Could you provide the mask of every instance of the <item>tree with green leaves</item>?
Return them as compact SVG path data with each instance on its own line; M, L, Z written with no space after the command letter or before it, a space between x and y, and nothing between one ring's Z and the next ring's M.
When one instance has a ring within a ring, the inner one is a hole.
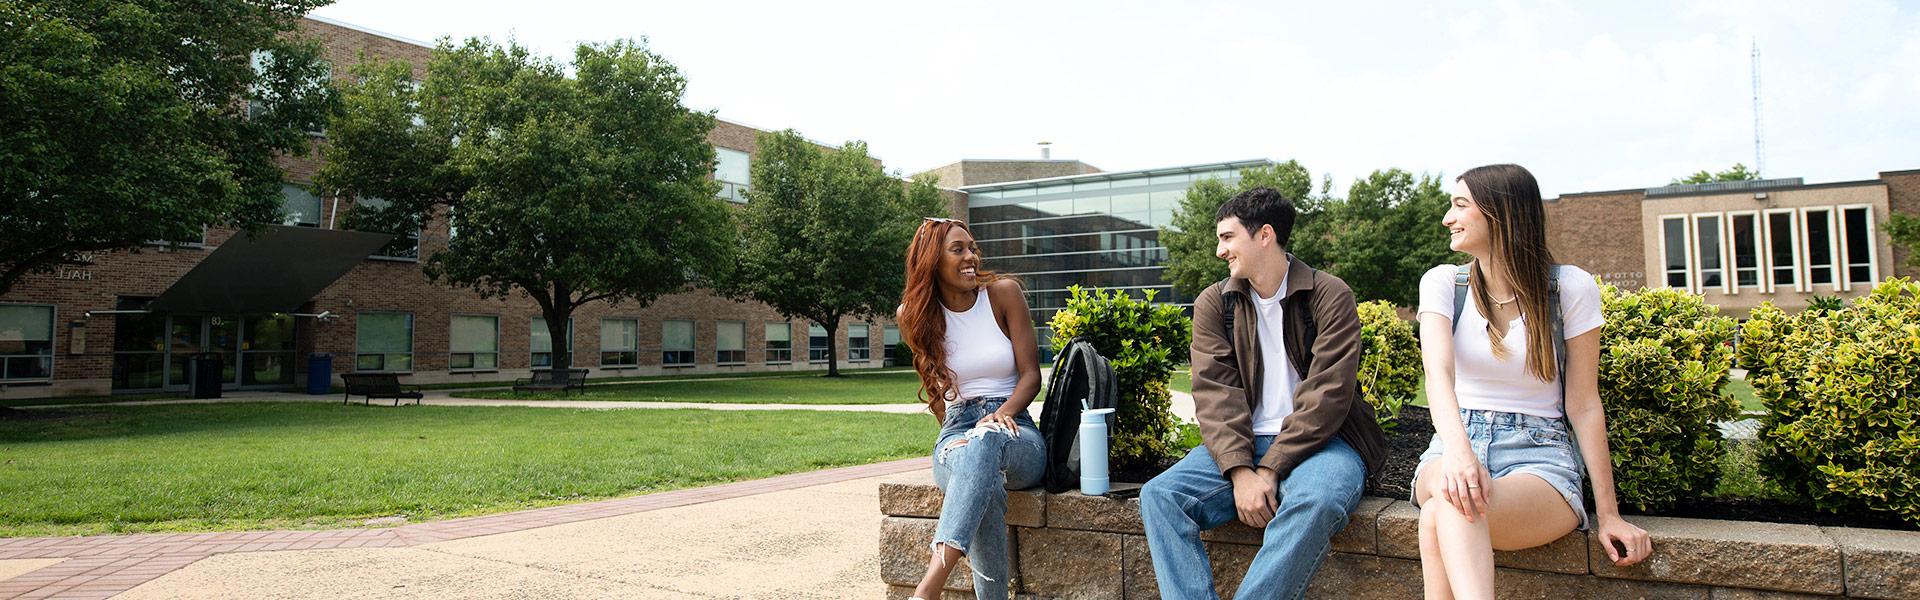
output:
M1312 179L1308 169L1292 160L1280 164L1243 169L1238 180L1231 186L1217 179L1206 179L1196 182L1189 187L1167 226L1161 228L1160 243L1168 248L1165 276L1181 294L1197 297L1206 287L1228 276L1227 264L1215 256L1216 239L1214 218L1220 206L1236 194L1259 187L1270 187L1280 191L1295 202L1300 212L1292 239L1296 244L1305 237L1300 235L1301 225L1318 213L1317 199L1310 197Z
M1416 179L1411 173L1397 168L1376 171L1349 186L1347 197L1324 203L1315 234L1324 245L1318 266L1346 281L1359 301L1385 300L1404 307L1417 303L1419 278L1436 264L1464 262L1465 256L1450 249L1448 233L1441 222L1450 205L1451 194L1444 188L1441 177L1422 175Z
M385 200L367 218L385 231L408 231L443 209L451 221L448 247L428 257L424 270L437 281L468 288L490 298L525 292L537 302L557 347L567 338L567 324L575 308L596 301L631 301L642 305L700 282L728 261L733 240L731 215L710 178L716 154L705 138L715 123L711 114L691 111L681 103L686 80L673 65L635 40L580 45L568 67L518 46L474 38L458 46L443 40L434 51L423 82L413 82L408 65L389 61L368 61L354 68L355 83L345 86L318 182L330 193ZM570 368L570 354L555 351L552 369Z
M1903 214L1895 213L1890 215L1887 229L1892 242L1896 246L1905 248L1907 252L1908 264L1915 267L1920 267L1920 217Z
M835 151L820 147L793 130L759 134L747 203L739 214L740 255L724 286L735 296L762 302L789 319L806 319L828 330L828 377L838 376L836 332L843 318L865 318L893 313L905 284L904 262L908 243L923 217L946 216L947 202L930 178L904 182L885 173L863 142L849 142Z
M0 2L0 48L6 48L0 75L0 232L0 294L9 290L24 276L81 260L82 253L139 248L151 240L199 240L206 225L252 226L279 218L283 174L274 157L308 153L312 131L322 130L333 98L328 67L317 43L292 36L302 15L327 1L293 0L271 3L198 0L164 3L117 0L71 0L62 2Z
M1761 175L1756 171L1750 171L1743 163L1735 163L1731 168L1715 173L1711 173L1705 169L1682 178L1672 180L1671 185L1684 185L1736 181L1758 180Z

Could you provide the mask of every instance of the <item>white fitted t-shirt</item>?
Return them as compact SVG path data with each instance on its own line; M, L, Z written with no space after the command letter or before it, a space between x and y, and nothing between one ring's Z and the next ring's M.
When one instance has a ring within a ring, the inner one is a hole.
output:
M1526 342L1524 317L1514 319L1508 326L1503 342L1508 352L1505 361L1494 357L1486 330L1488 320L1478 312L1470 287L1458 326L1453 328L1455 394L1461 408L1519 413L1548 418L1563 417L1560 381L1541 381L1528 373L1525 366ZM1565 337L1571 339L1599 327L1604 323L1599 288L1592 275L1577 267L1566 265L1558 268L1561 311ZM1419 312L1437 314L1452 320L1457 265L1442 264L1429 271L1421 278Z
M1260 402L1253 417L1253 435L1276 435L1281 432L1284 419L1295 410L1294 395L1300 379L1285 350L1283 331L1286 282L1284 277L1274 298L1261 298L1256 291L1250 291L1257 309L1258 340L1263 359L1263 376L1259 393Z

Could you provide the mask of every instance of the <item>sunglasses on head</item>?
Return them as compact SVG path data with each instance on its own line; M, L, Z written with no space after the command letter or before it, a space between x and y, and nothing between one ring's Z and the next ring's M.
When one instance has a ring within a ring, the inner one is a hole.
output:
M924 221L930 223L945 223L960 224L964 225L963 221L957 219L937 217L923 217Z

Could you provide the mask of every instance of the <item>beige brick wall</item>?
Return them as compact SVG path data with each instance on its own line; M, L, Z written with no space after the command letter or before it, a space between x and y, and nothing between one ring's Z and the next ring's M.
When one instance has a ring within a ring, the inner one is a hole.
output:
M1645 272L1643 249L1635 233L1642 230L1640 205L1645 193L1639 190L1574 194L1547 201L1545 207L1548 244L1557 262L1578 266L1623 289L1638 289L1650 283Z
M938 177L940 186L949 188L1053 177L1099 173L1101 169L1076 160L965 160L913 175L915 179L929 175Z
M1920 170L1882 172L1880 179L1886 184L1892 213L1920 218ZM1911 251L1905 248L1895 248L1892 256L1897 266L1891 273L1907 278L1920 278L1920 266L1916 266ZM1889 273L1887 269L1882 269L1883 275Z

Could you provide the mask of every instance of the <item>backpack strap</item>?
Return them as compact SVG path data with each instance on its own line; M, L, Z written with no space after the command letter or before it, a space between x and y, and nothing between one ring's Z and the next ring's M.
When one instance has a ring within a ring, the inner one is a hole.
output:
M1452 330L1457 334L1460 320L1463 313L1470 277L1470 263L1457 266L1454 281L1455 285L1454 290L1453 305Z
M1237 334L1234 326L1239 303L1235 297L1240 295L1236 292L1229 292L1227 284L1230 278L1220 280L1216 285L1221 289L1222 304L1226 306L1222 313L1222 320L1228 343L1228 348L1230 355L1237 342Z

